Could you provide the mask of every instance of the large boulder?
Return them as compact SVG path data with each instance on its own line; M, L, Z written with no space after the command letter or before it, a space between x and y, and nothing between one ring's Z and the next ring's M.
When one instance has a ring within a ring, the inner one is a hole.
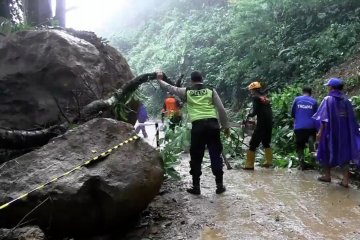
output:
M142 140L137 140L128 143L113 152L106 158L76 171L41 189L30 194L25 198L13 203L0 211L0 228L14 227L27 213L36 208L24 221L31 219L31 224L35 224L54 233L66 235L99 233L113 229L125 228L152 200L157 195L163 180L163 171L159 154L154 148ZM101 118L92 120L54 139L48 144L37 150L10 161L2 169L0 175L0 205L9 201L47 182L120 143L129 138L133 133L131 125L114 120Z
M112 92L134 77L125 59L112 47L108 45L93 33L89 32L80 32L73 30L51 30L38 30L20 31L0 38L0 127L14 129L32 129L56 124L72 118L78 115L82 107L95 100L105 98Z
M13 229L0 229L0 239L3 240L46 240L45 235L41 229L39 227L35 226L30 226L26 227Z

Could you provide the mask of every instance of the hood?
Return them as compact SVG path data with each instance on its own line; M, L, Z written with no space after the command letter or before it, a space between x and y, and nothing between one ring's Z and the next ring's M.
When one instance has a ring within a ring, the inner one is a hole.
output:
M347 96L340 91L338 90L332 90L331 92L330 90L329 96L332 96L336 98L345 99L346 97Z

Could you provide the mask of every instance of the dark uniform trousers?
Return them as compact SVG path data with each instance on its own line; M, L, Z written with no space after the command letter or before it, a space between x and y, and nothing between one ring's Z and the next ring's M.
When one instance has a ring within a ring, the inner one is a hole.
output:
M220 127L217 119L212 118L210 119L206 119L194 121L192 122L191 139L190 156L191 154L190 167L190 173L194 179L199 179L202 173L201 168L203 159L206 145L209 152L211 163L211 168L214 175L219 178L223 176L223 160L221 155L223 148L220 137Z
M259 147L260 143L262 143L263 147L266 148L270 148L270 146L272 135L272 124L270 120L270 123L258 123L251 138L250 143L250 150L255 152L257 147Z

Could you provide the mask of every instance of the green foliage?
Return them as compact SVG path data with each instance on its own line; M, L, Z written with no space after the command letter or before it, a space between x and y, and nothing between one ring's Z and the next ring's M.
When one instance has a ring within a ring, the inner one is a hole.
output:
M353 76L346 79L345 80L345 88L346 92L350 92L359 90L360 82L360 77L358 74L357 76Z
M316 162L316 158L314 154L315 153L310 152L308 148L306 148L304 152L304 161L306 165L316 169L320 168L320 167L317 161Z
M73 129L78 127L80 125L78 124L70 124L69 129Z
M294 99L300 92L300 86L316 84L315 92L319 99L326 95L326 89L318 79L333 66L337 65L358 52L360 39L360 0L306 0L302 1L292 0L234 0L216 5L207 5L204 0L191 1L183 0L181 4L171 0L168 8L163 7L155 16L148 17L146 21L137 28L115 34L109 41L125 54L131 66L136 73L151 72L160 68L172 77L198 69L206 75L206 83L215 87L228 107L235 109L244 106L247 96L246 86L255 79L259 79L270 88L274 117L273 142L275 165L282 167L298 165L294 145L293 122L290 109ZM243 143L244 131L240 128L233 128L229 139L222 137L224 144L224 152L228 155L243 159L245 147ZM160 112L164 95L149 86L143 89L147 96L154 96L148 103L156 114ZM246 114L243 110L233 116L233 121L241 122ZM348 79L348 90L356 88L359 79ZM316 166L310 153L305 153L308 164ZM352 101L360 106L360 99L353 96ZM356 107L356 112L360 117L360 108ZM258 153L258 160L262 162L262 156ZM170 140L178 136L169 136ZM173 144L177 144L181 140L176 140Z
M290 168L292 166L288 164L297 159L296 158L294 155L289 155L285 156L274 153L273 157L274 159L273 161L274 165L280 168L286 168L286 167Z
M136 90L136 91L128 93L121 98L118 97L117 94L114 95L116 99L116 101L114 105L114 110L116 119L123 121L128 121L128 117L131 112L134 111L128 106L130 106L132 102L137 102L143 100L144 98L140 91Z
M297 154L294 152L289 152L286 154L280 154L276 152L274 155L274 165L281 168L294 168L299 167L300 163ZM315 158L314 154L310 152L308 148L307 147L304 151L304 161L306 168L314 169L318 169L319 165Z
M295 149L295 137L293 127L293 119L291 115L291 111L292 103L296 97L300 95L301 91L300 87L296 85L292 85L285 88L277 93L271 95L272 102L272 106L274 117L274 121L272 141L272 145L275 153L274 156L274 165L281 167L295 167L299 166L298 158ZM305 150L305 162L308 167L316 168L318 166L311 152L310 154L308 147Z
M5 34L5 35L10 33L19 31L32 29L33 27L27 24L21 23L16 24L11 21L11 20L1 17L0 18L0 33Z
M181 178L180 177L179 173L175 170L175 166L179 164L181 158L181 154L189 148L190 144L190 130L188 124L184 124L181 126L176 126L174 131L167 128L165 132L165 137L160 141L161 145L160 152L163 160L165 173L170 177L177 179Z
M151 18L137 29L133 29L128 33L117 34L111 40L113 44L126 54L131 65L137 73L153 71L160 68L168 73L176 75L187 72L193 69L199 69L205 73L208 83L216 87L224 99L233 106L238 106L238 102L244 100L244 87L251 81L258 78L273 86L282 88L285 83L310 82L357 51L359 44L360 14L360 2L355 0L307 0L303 1L291 0L233 0L230 4L210 5L188 5L186 9L175 3L159 17Z
M52 18L45 22L35 26L18 19L13 19L13 20L6 18L0 16L0 33L4 34L5 35L15 32L29 30L40 28L49 27L49 26L54 27L58 27L59 23L57 19L53 18ZM19 6L13 6L14 8L13 10Z
M354 109L356 116L357 119L360 120L360 96L354 96L350 98L350 100L354 108Z
M242 128L231 128L230 131L230 136L229 138L222 134L221 138L223 145L223 150L224 154L228 157L229 156L233 158L244 158L245 154L246 145L245 140L245 136L244 129Z
M272 144L275 152L281 154L285 154L293 151L294 147L294 143L293 120L291 115L291 111L292 103L297 95L298 97L301 92L301 88L296 86L289 86L278 92L271 95L272 106L273 112L273 133Z
M293 125L293 120L291 114L292 101L301 94L301 88L296 85L291 85L280 91L271 94L273 114L273 124L272 147L274 151L274 165L278 167L295 167L299 166L298 158L295 149L295 143ZM245 129L237 127L238 128L232 128L230 140L222 136L222 140L224 145L224 152L228 155L235 157L240 160L245 159L245 152L248 148L247 142L245 140L247 134ZM309 167L315 168L317 165L314 158L307 148L305 151L305 161ZM238 122L238 125L244 117L246 111L242 111L232 117L232 121ZM256 161L263 164L264 158L264 153L260 148L256 156ZM240 161L241 164L244 161Z
M34 29L34 27L28 24L24 23L21 23L13 25L12 30L12 32L14 32L28 30Z
M162 90L157 86L153 85L151 82L147 84L142 85L140 91L141 89L142 94L146 97L144 101L149 113L149 115L153 116L155 118L159 119L161 115L161 110L163 107L164 101L166 98L166 92Z

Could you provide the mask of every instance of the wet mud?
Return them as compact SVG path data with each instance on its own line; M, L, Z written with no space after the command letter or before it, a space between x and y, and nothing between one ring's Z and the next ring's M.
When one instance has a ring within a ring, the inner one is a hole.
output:
M257 168L253 171L235 170L225 170L224 181L228 190L222 195L215 195L215 181L209 166L209 160L205 160L203 167L203 175L201 181L201 196L194 196L186 193L185 189L190 183L189 168L188 164L189 154L184 154L181 163L178 167L182 177L181 181L166 180L160 194L144 213L140 223L123 239L199 239L203 240L264 239L360 239L360 192L357 186L353 185L347 189L336 184L340 180L334 177L332 183L323 183L316 180L319 175L317 171L302 171L282 169L267 169Z

